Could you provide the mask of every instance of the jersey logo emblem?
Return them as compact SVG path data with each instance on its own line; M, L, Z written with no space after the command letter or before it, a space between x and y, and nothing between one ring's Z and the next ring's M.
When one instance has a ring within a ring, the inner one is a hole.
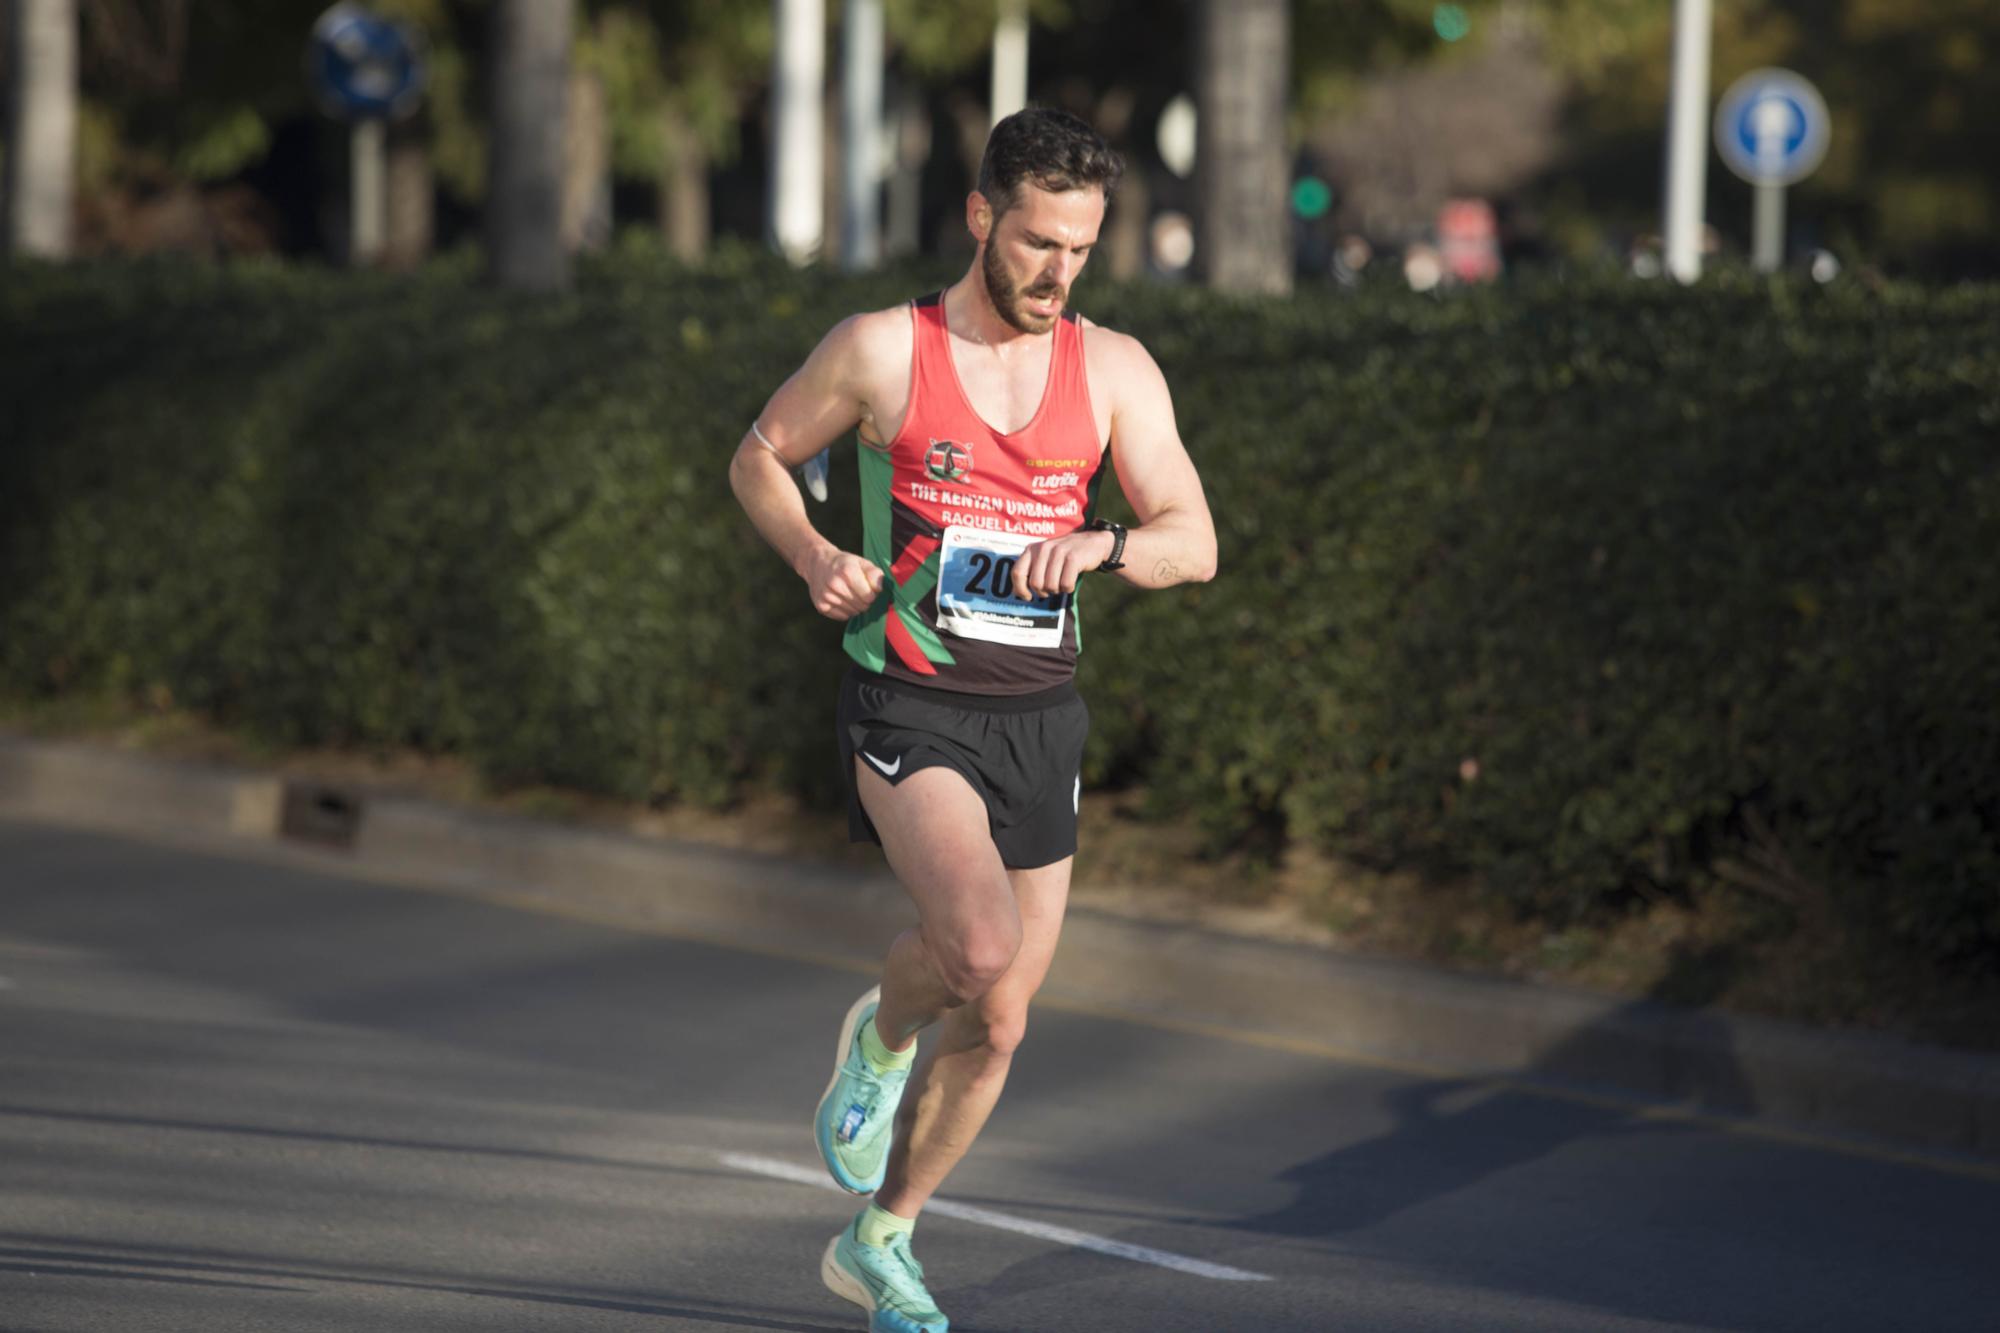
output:
M970 444L966 443L932 439L924 459L925 467L929 476L938 481L959 481L973 469L973 463Z
M862 757L866 759L884 775L892 778L899 772L902 761L902 756L897 756L893 764L887 763L865 751L860 751Z

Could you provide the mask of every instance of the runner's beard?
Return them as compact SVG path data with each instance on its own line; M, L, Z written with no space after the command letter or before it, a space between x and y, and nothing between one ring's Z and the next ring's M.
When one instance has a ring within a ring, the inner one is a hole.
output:
M1047 332L1060 316L1065 292L1061 288L1042 283L1024 288L1014 288L993 246L989 243L986 247L982 263L982 274L991 302L1004 321L1024 333L1039 334ZM1050 297L1057 298L1057 308L1053 315L1044 317L1026 309L1024 300Z

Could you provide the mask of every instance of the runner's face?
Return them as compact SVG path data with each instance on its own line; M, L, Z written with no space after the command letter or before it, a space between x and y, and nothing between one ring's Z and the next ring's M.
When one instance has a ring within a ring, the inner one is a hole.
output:
M1070 289L1096 241L1105 211L1103 191L1093 186L1054 194L1025 181L1017 187L1015 204L996 220L987 223L981 267L985 285L996 310L1007 323L1027 334L1047 333L1061 315ZM976 197L975 211L986 206Z

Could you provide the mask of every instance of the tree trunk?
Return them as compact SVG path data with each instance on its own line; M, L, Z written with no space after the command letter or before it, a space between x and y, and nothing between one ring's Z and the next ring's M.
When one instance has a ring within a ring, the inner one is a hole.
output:
M388 131L387 208L383 263L394 270L413 270L431 256L435 237L435 172L430 151L430 120L426 113L390 124Z
M886 212L883 243L885 256L894 257L916 254L922 245L922 210L921 187L922 169L930 154L931 130L928 105L914 80L900 79L894 97L895 113L893 129L892 164L886 190Z
M491 168L485 220L491 278L502 287L542 292L566 290L570 283L570 264L561 236L565 140L574 0L501 0L493 12L491 53L493 98Z
M76 0L14 0L11 9L11 79L6 142L4 239L8 253L63 259L71 255L77 142L79 25Z
M707 149L683 112L669 101L662 114L666 158L659 189L659 221L671 253L683 261L698 262L707 256L711 235L710 161Z
M1142 168L1129 164L1113 199L1104 238L1107 264L1110 276L1120 281L1129 281L1141 275L1145 268L1149 251L1149 229L1151 201L1149 184Z
M1124 158L1127 167L1112 201L1099 248L1111 277L1125 282L1142 274L1148 253L1148 227L1151 210L1151 194L1141 158L1129 148L1129 135L1137 104L1136 92L1126 85L1114 85L1099 96L1090 119L1094 126Z
M610 128L608 96L603 80L595 71L573 70L570 80L563 191L562 232L564 248L570 253L602 250L610 243L612 227L611 203Z
M1199 232L1196 258L1210 286L1219 290L1285 294L1291 292L1293 272L1288 190L1286 114L1290 32L1287 0L1202 0L1200 18L1198 155Z

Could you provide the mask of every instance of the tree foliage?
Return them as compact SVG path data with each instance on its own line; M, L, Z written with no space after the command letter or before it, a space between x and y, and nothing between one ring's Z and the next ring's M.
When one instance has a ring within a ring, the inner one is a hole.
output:
M757 2L701 3L696 0L603 0L592 6L577 58L604 80L611 112L614 167L620 176L637 180L658 180L670 152L662 130L662 113L669 113L693 127L708 155L717 162L731 161L740 149L738 126L754 95L766 80L773 40L770 4Z
M1748 0L1715 8L1712 85L1716 97L1738 76L1763 65L1787 66L1814 81L1827 100L1834 128L1829 157L1818 173L1799 188L1795 212L1844 249L1890 258L1921 259L1989 241L2000 212L2000 129L1989 110L2000 103L2000 0ZM1571 164L1593 210L1612 214L1656 207L1661 116L1667 99L1672 26L1672 0L1536 0L1535 29L1573 82ZM1711 215L1733 229L1744 226L1748 196L1718 165L1712 170Z
M1302 118L1336 112L1349 103L1370 76L1432 57L1448 45L1436 29L1433 0L1293 0L1293 67L1296 111ZM1473 0L1470 9L1485 14L1495 8L1494 0Z
M1889 256L1939 255L1986 244L2000 215L2000 121L2000 0L1745 0L1715 7L1714 89L1758 64L1786 64L1813 79L1827 96L1836 124L1830 159L1799 191L1794 216L1846 250ZM1600 229L1606 221L1643 229L1657 211L1660 145L1672 32L1671 0L1292 0L1293 131L1344 113L1386 72L1473 57L1498 34L1530 34L1569 90L1560 167L1532 188ZM84 193L224 182L261 162L286 126L314 113L300 63L306 36L327 0L259 0L254 5L191 0L78 0L84 42L79 184ZM671 159L663 117L691 127L710 161L728 162L767 82L772 20L767 0L590 0L580 8L577 59L607 91L615 172L627 180L658 180ZM1032 0L1034 94L1101 117L1128 147L1145 147L1160 107L1192 86L1192 0ZM480 60L492 0L373 0L376 11L410 24L429 49L425 129L441 183L467 207L483 196L487 91ZM884 0L891 59L907 77L981 98L995 0ZM1731 225L1748 200L1718 168L1711 215Z
M203 181L222 179L257 161L270 145L274 120L301 107L306 95L299 64L307 31L324 5L317 0L270 0L254 5L191 4L186 0L82 0L83 89L89 105L83 176L98 183L133 177Z

